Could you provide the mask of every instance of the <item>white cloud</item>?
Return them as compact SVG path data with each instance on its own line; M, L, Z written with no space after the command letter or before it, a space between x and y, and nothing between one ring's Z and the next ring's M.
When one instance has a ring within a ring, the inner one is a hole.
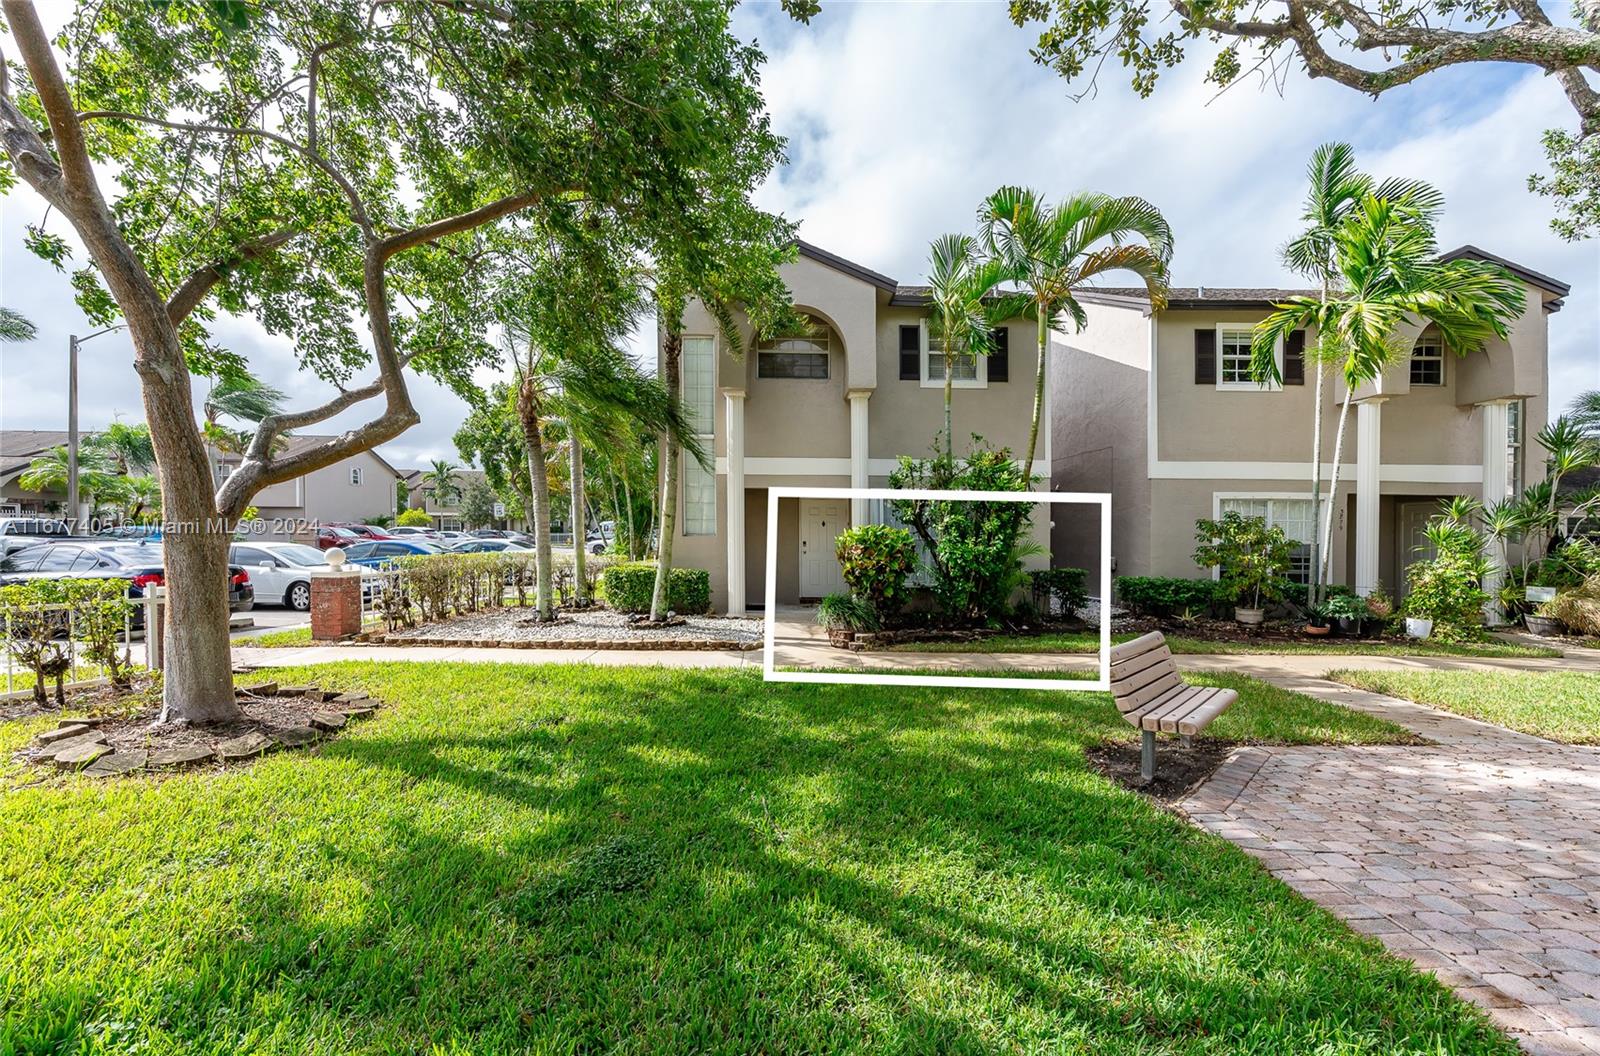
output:
M1581 388L1600 387L1600 250L1596 243L1564 244L1548 229L1549 203L1526 192L1525 177L1542 166L1539 131L1572 121L1561 95L1546 79L1477 67L1445 71L1375 102L1336 85L1292 77L1285 97L1244 83L1218 97L1195 62L1168 74L1147 101L1133 96L1114 63L1105 70L1097 97L1074 104L1067 86L1027 57L1030 32L1012 27L1001 4L851 4L832 0L809 27L794 27L771 5L745 6L737 15L741 31L760 38L770 57L762 83L777 131L789 137L789 164L758 192L761 203L801 221L803 237L909 283L922 278L928 240L947 230L970 230L980 198L1002 183L1023 183L1053 194L1084 188L1144 195L1164 210L1178 237L1175 278L1180 284L1257 285L1290 280L1277 261L1277 247L1295 230L1305 161L1315 144L1335 138L1353 142L1364 168L1430 179L1450 196L1442 237L1448 246L1467 241L1574 284L1565 310L1551 318L1551 386L1557 408ZM0 202L0 301L28 312L41 327L31 346L0 346L0 424L10 428L60 428L64 420L66 335L88 332L64 278L20 248L24 224L42 214L36 200L21 188ZM143 417L129 343L113 334L84 347L81 420L87 425ZM399 466L455 455L451 436L467 412L463 402L442 387L419 378L412 387L423 421L384 451ZM251 320L218 324L218 333L250 357L259 373L303 404L326 398L328 387L297 369L286 342L269 337ZM629 345L641 359L653 358L653 320L645 320ZM355 425L362 415L349 411L329 427Z

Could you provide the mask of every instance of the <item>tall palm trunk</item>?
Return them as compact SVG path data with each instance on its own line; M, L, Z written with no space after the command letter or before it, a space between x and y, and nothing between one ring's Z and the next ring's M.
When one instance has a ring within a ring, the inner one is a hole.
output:
M538 617L542 622L554 619L551 577L551 542L550 537L551 509L540 418L541 404L536 379L531 368L524 373L518 392L517 409L528 457L535 526L536 602Z
M1322 547L1320 535L1322 497L1321 489L1322 435L1326 365L1320 353L1316 358L1316 374L1313 416L1312 500L1313 507L1311 551L1310 555L1311 577L1308 600L1312 605L1320 605L1324 599L1326 578L1322 573ZM1328 298L1329 280L1329 269L1324 267L1321 285L1321 300L1325 304Z
M583 451L575 430L569 421L569 472L571 479L571 515L574 537L574 601L580 607L589 602L586 580L586 507L584 495L583 464Z
M944 379L943 394L944 404L943 408L944 416L944 452L947 460L953 457L953 428L952 417L953 395L953 366L950 354L947 351L944 355Z
M1031 480L1035 454L1044 401L1049 325L1049 312L1041 303L1037 308L1037 358L1031 422L1023 469L1025 477Z
M1342 449L1349 409L1354 391L1348 387L1342 404L1337 424L1332 466L1329 483L1327 510L1321 529L1322 559L1321 573L1323 582L1327 581L1330 562L1331 527L1337 503L1337 491L1342 459Z
M670 431L665 431L662 440L663 458L661 511L657 562L658 568L651 604L650 619L655 622L664 619L668 611L668 584L670 575L673 540L676 529L678 470L681 449ZM668 328L664 345L664 367L666 385L671 402L676 406L681 396L680 364L682 349L682 319L674 319Z

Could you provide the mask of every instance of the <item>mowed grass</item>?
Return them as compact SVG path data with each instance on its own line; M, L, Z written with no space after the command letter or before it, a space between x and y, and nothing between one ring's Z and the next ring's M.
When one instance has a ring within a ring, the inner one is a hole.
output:
M95 783L77 776L0 793L0 1052L287 1054L428 1053L1496 1053L1516 1052L1478 1011L1273 879L1246 855L1087 770L1084 746L1134 734L1100 694L764 684L751 673L559 666L347 663L278 673L279 679L370 690L389 706L314 753L280 753L240 772ZM1219 733L1393 735L1339 709L1306 711L1294 697L1249 688ZM46 720L0 726L0 750L10 753Z
M1600 744L1600 673L1541 671L1433 671L1403 672L1336 670L1328 677L1364 689L1408 699L1533 735L1577 744Z
M1496 641L1460 644L1426 640L1391 642L1331 638L1324 642L1246 642L1216 641L1169 634L1166 640L1172 651L1179 654L1240 655L1306 654L1393 656L1426 656L1431 655L1500 658L1546 658L1562 656L1558 649ZM998 635L971 642L910 642L889 647L891 651L957 653L1095 653L1099 647L1098 632L1052 632L1038 635ZM1113 644L1133 639L1134 633L1113 634Z

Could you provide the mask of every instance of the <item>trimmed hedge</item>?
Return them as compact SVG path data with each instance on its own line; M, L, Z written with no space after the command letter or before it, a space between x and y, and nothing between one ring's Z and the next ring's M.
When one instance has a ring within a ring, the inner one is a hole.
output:
M1142 577L1129 576L1116 578L1114 585L1117 596L1122 604L1138 615L1155 616L1167 616L1186 611L1203 612L1229 600L1229 594L1219 581L1211 579L1192 579L1176 577Z
M1070 616L1088 602L1087 569L1066 567L1062 568L1035 570L1028 575L1033 589L1035 605L1047 611L1050 598L1056 599L1064 615Z
M613 565L605 570L603 582L606 604L619 611L634 613L649 613L658 566L655 562L632 562ZM668 609L680 615L708 613L711 609L709 572L701 569L673 567L668 576Z

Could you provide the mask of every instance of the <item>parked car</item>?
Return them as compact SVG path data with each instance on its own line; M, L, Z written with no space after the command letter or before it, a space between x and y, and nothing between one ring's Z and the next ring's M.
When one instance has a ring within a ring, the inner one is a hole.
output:
M125 524L113 526L105 526L95 533L97 537L124 540L145 540L158 541L162 539L163 534L161 525Z
M512 539L469 539L453 544L447 548L448 552L460 553L500 552L509 551L529 552L533 548Z
M265 604L282 605L303 612L310 609L310 574L313 570L326 567L325 554L314 547L302 544L265 541L236 544L230 548L230 562L245 568L250 575L257 601Z
M131 599L142 599L146 587L165 585L164 553L159 543L133 542L107 542L73 539L39 545L15 551L0 560L0 585L40 579L125 579L129 582L128 594ZM253 605L255 592L246 568L229 563L229 611L248 611ZM134 627L142 626L144 606L135 606L132 618Z
M63 521L34 517L0 517L0 555L25 547L32 546L51 538L71 537L72 533Z
M414 526L397 526L387 530L392 538L417 540L433 542L437 540L437 534L432 527Z
M361 523L344 522L331 525L331 527L342 528L362 537L367 540L382 540L394 538L389 530L373 525Z
M315 537L315 546L322 551L334 547L347 548L367 541L365 537L345 527L328 525L319 528Z
M422 555L445 553L444 547L432 543L412 540L389 539L363 542L345 548L345 555L348 562L370 568L383 568L405 557Z
M439 530L434 533L437 542L448 544L459 542L470 537L464 531L454 530Z

